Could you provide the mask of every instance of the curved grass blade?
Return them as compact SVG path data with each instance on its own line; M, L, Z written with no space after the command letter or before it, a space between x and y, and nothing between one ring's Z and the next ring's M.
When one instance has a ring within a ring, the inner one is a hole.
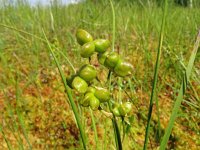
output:
M114 115L113 114L112 122L113 128L114 130L115 142L117 150L122 150L122 145L120 133L118 125L117 126L117 121ZM112 51L114 51L115 35L115 13L114 6L112 0L110 0L110 3L112 11ZM109 82L109 91L110 89L111 83L111 79L112 73L110 70L107 78ZM108 104L110 112L112 112L111 102L109 100Z
M77 109L77 108L73 99L72 95L71 90L68 86L66 82L64 74L56 57L55 56L55 55L48 40L44 31L43 29L43 33L47 44L49 48L50 52L52 55L59 71L61 77L66 91L70 102L70 104L74 113L77 124L80 131L82 141L84 149L86 150L87 149L86 145L85 134L83 130L83 129L79 116Z
M12 146L8 140L3 130L2 125L0 125L0 131L2 134L3 138L5 141L9 150L12 150L13 149Z
M166 18L167 10L167 0L165 0L164 9L164 11L162 21L161 30L160 34L158 50L157 54L157 58L155 67L153 83L151 94L150 102L149 107L148 117L146 129L145 138L143 149L144 150L146 150L147 149L148 141L150 130L150 125L152 113L153 108L154 96L156 92L156 88L158 77L158 72L160 64L160 60L162 48L162 46L164 35L165 22ZM158 101L156 98L156 104L158 107ZM157 107L156 107L157 109L159 108Z
M96 145L96 149L99 149L98 144L98 134L97 133L95 120L93 112L91 108L88 109L90 109L90 113L92 121L92 125L94 132Z
M28 133L26 131L25 126L24 119L21 113L18 109L18 106L16 109L17 116L19 120L19 123L22 129L23 134L25 138L25 139L27 142L29 146L29 149L32 150L32 146L28 137ZM20 92L19 82L18 79L19 73L17 72L16 87L16 97L17 107L19 104L19 98L20 94L19 96Z
M115 26L116 26L115 23L115 12L112 0L110 0L110 3L112 11L112 51L114 51L115 37L115 29L116 31Z
M196 56L198 49L200 41L200 29L199 31L196 42L193 49L192 53L190 57L188 65L185 72L183 76L181 87L179 91L179 93L175 102L170 119L167 127L163 138L161 142L160 149L160 150L164 150L166 148L167 144L168 141L174 124L175 120L177 117L178 110L180 109L181 103L183 99L183 96L185 93L188 83L192 70Z

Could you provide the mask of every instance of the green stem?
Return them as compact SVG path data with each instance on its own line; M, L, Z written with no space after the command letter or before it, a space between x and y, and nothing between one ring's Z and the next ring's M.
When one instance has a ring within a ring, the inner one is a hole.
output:
M118 150L122 150L122 146L120 132L115 116L113 114L112 122L114 131L115 139L116 146ZM110 3L112 11L112 51L114 51L115 37L115 29L116 31L115 26L116 26L115 23L116 25L115 20L116 22L115 17L115 12L112 0L110 0ZM112 73L109 69L108 80L109 78L109 89L111 85L111 79ZM108 104L110 112L112 112L112 108L111 103L109 100Z
M115 12L112 0L110 0L110 3L112 11L112 51L114 51L115 37L115 29L116 31L115 26L116 26L115 23Z
M171 116L163 138L161 142L160 149L160 150L164 150L166 147L172 130L175 120L177 117L178 112L180 108L183 97L186 91L186 90L192 70L196 56L199 47L200 39L200 29L199 31L195 45L189 60L188 66L187 66L185 74L183 76L183 80L177 97L173 108Z
M92 124L95 136L96 148L97 149L99 149L98 144L98 134L97 133L95 120L93 112L91 108L90 107L90 111L92 122Z
M90 109L90 113L92 121L92 124L95 136L96 148L97 149L99 149L98 144L98 136L96 128L95 118L93 112L91 108L88 109ZM91 62L91 57L89 57L89 61L90 65L92 65Z
M114 115L113 113L113 116L112 121L114 132L115 138L116 146L118 150L122 150L122 145L120 131L118 126L117 121ZM112 73L109 69L108 80L109 78L109 90L110 92L111 83L111 79ZM111 103L109 100L108 104L110 112L112 112L112 108Z
M160 36L159 40L159 44L158 49L156 62L154 74L153 84L151 94L149 108L147 124L146 129L145 135L145 139L144 143L143 150L146 150L147 149L148 141L150 130L150 125L152 113L154 98L154 96L156 88L158 77L158 72L160 64L160 60L162 47L164 34L164 30L166 17L167 11L167 0L165 0L164 11L162 21ZM156 103L158 104L158 99Z
M9 150L12 150L13 149L12 146L6 137L2 127L2 125L0 125L0 131L2 134L3 138L5 141Z
M158 97L156 97L156 106L158 121L158 127L156 137L157 143L160 143L160 135L161 137L160 133L161 135L161 130L160 119L160 115L158 101Z
M28 135L26 131L25 126L24 119L22 115L18 109L19 101L20 92L19 83L19 78L18 80L19 76L19 73L17 72L16 87L16 102L17 106L16 111L18 119L19 119L19 123L22 129L23 134L29 146L29 149L32 150L32 146L28 137Z
M52 55L59 71L61 77L66 91L68 96L69 100L70 103L75 116L76 121L78 125L78 127L80 131L82 141L84 149L86 150L87 149L86 145L85 134L83 130L82 124L81 124L79 116L76 105L73 99L72 95L71 90L68 86L66 82L64 74L56 57L55 56L55 55L48 40L44 31L43 29L43 33L45 37L46 42L49 48L50 52Z

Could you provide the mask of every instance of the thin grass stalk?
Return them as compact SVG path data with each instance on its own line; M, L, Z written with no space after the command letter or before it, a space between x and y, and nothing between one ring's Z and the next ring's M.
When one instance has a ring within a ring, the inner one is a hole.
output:
M2 128L2 125L0 125L0 131L2 134L3 138L5 141L9 150L12 150L13 149L12 146L5 135L5 134Z
M156 135L156 139L157 143L160 143L160 138L161 134L160 136L161 132L161 128L160 119L160 114L158 102L158 97L156 97L156 108L157 112L158 124L158 129Z
M83 129L79 116L76 105L73 99L72 92L71 94L71 90L68 86L66 82L64 74L56 57L54 53L48 40L44 31L43 29L43 33L48 46L51 54L52 54L54 61L56 64L58 69L64 85L66 91L70 102L70 104L72 108L73 112L75 116L76 122L78 126L80 132L83 145L83 146L85 150L87 149L86 145L85 134L83 130Z
M102 142L102 150L106 150L107 144L106 135L107 137L107 127L106 129L108 122L106 117L104 124L104 130L105 128L104 132L104 136Z
M148 141L150 130L150 125L152 113L154 98L154 96L155 94L158 77L158 72L160 64L160 60L162 48L163 41L164 35L165 23L167 11L167 0L163 0L165 1L164 6L164 13L163 13L161 29L160 33L159 44L157 54L156 64L155 67L153 83L151 94L149 108L147 124L145 134L145 139L144 143L143 150L146 150L147 149ZM158 100L155 101L157 101L156 103L158 104Z
M26 131L25 126L24 120L22 115L18 109L18 108L16 108L17 110L16 111L18 119L19 119L19 123L22 129L24 137L25 137L25 139L27 142L29 146L29 149L32 150L32 146L28 137L28 135ZM20 90L18 80L18 75L19 77L18 73L17 71L16 87L16 97L17 107L19 103L19 95L20 91L18 90Z
M122 150L122 145L120 132L117 122L115 115L113 115L112 122L114 131L115 139L116 146L117 150ZM110 70L109 73L108 77L109 83L109 90L110 92L111 82L111 77L112 73ZM111 103L109 100L108 104L110 112L112 112L112 108Z
M112 11L112 51L114 51L115 39L115 32L116 28L115 30L116 25L115 14L115 12L112 0L110 0L110 3Z
M122 145L120 131L115 117L113 114L112 122L114 131L115 139L116 147L118 150L122 150ZM114 51L115 37L115 32L116 28L115 30L116 23L115 16L115 12L112 0L110 0L110 3L112 11L112 51ZM109 90L110 92L111 80L112 76L112 72L110 70L109 73L108 77L109 83ZM111 102L109 100L108 104L110 112L112 112Z
M99 149L98 145L99 146L98 142L99 144L98 139L98 134L97 133L95 119L94 114L91 108L88 109L90 109L90 113L92 121L92 125L94 132L96 145L96 149L98 150ZM89 61L90 64L91 57L90 56L88 61Z
M181 87L179 91L179 93L176 99L172 112L167 128L166 128L164 136L161 142L160 149L160 150L164 150L166 148L171 132L175 121L177 117L178 112L180 108L183 97L186 91L187 85L188 85L190 76L192 72L192 70L196 56L199 47L200 39L200 29L192 52L192 53L190 57L189 62L184 75L183 76Z
M10 111L8 113L11 118L13 118L12 122L12 126L7 126L12 133L15 139L16 139L19 146L19 149L25 150L24 149L21 136L19 132L18 127L16 120L14 116L14 111L12 110L14 110L9 102L6 102L8 109L7 107L7 111ZM17 136L15 135L15 131L17 131ZM3 90L4 95L6 95L5 91ZM5 119L6 124L10 124L6 121Z
M92 121L92 125L94 132L96 145L96 149L99 149L98 144L98 134L97 133L95 120L93 112L91 108L88 109L90 109L90 113Z

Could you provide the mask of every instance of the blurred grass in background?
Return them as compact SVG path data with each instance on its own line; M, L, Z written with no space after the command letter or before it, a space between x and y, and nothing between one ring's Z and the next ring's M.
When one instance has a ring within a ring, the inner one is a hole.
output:
M71 4L66 6L55 3L47 7L40 5L32 7L22 1L14 5L9 5L0 8L0 109L2 115L0 117L0 149L4 149L10 145L11 149L13 148L28 149L29 140L33 149L50 149L54 148L81 149L78 130L69 106L65 101L66 97L63 93L63 87L55 65L52 60L52 56L48 54L47 46L39 40L31 36L5 27L5 25L16 28L38 36L43 37L42 28L45 32L49 40L55 47L55 51L66 75L70 74L71 70L65 59L62 58L56 50L56 47L65 54L75 67L79 67L84 61L79 54L80 47L76 44L75 33L78 28L82 28L87 30L96 38L105 38L112 39L112 12L108 1L93 1L89 0L76 4ZM125 149L141 149L144 141L145 126L147 118L148 105L154 66L158 44L159 34L162 17L162 3L151 1L140 0L133 2L127 0L121 1L116 0L114 4L116 16L116 44L114 49L131 62L135 68L135 72L129 80L130 92L134 102L134 110L128 120L131 125L126 127L128 135L124 141ZM173 100L176 96L179 88L182 75L186 64L191 53L200 24L200 20L199 1L193 0L193 8L179 5L170 0L166 22L165 37L158 81L158 90L157 94L159 99L162 133L167 125L173 104ZM199 112L200 106L199 102L200 90L200 54L198 52L190 83L189 89L184 98L178 119L171 135L168 149L200 149L200 116ZM100 112L95 112L96 122L100 145L105 149L114 148L114 138L112 132L110 132L111 125L111 121L104 116ZM94 135L91 125L91 120L88 109L80 108L81 118L86 132L88 136L87 140L92 149L95 149ZM154 109L153 113L152 126L150 136L149 148L155 149L159 145L156 136L156 129L157 121L156 112ZM4 6L6 1L1 0L1 6ZM128 99L124 94L123 99ZM116 83L113 81L113 89ZM101 73L102 79L105 74Z

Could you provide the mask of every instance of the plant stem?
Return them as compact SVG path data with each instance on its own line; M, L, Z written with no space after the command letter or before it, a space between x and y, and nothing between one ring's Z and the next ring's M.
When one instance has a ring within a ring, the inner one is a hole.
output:
M167 127L163 138L161 142L160 149L160 150L164 150L166 148L167 144L168 141L174 124L176 117L177 119L177 114L180 108L182 100L183 100L183 96L185 93L189 80L190 76L192 72L192 70L196 56L198 49L200 41L200 29L199 31L196 42L194 46L194 48L190 57L190 59L184 75L183 74L183 79L180 90L175 102L170 119Z
M115 26L116 26L115 23L115 12L112 0L110 0L110 3L112 11L112 51L114 51L115 39L115 29L116 31Z
M20 94L19 96L20 92L19 81L18 77L19 79L19 74L17 70L16 86L16 102L17 106L16 111L20 126L21 126L23 134L29 146L29 149L32 150L32 146L28 137L28 133L26 131L25 126L24 119L21 113L18 108L19 102L19 98Z
M81 136L84 149L86 150L87 149L86 145L85 134L83 130L82 124L81 124L79 116L77 109L77 108L73 99L72 95L71 90L68 86L66 82L64 74L56 57L55 56L55 55L48 40L44 31L43 29L43 33L45 37L45 39L48 45L50 52L52 55L59 71L61 77L66 91L69 99L70 104L74 113L77 124L80 131Z
M158 72L160 64L160 61L162 46L164 34L164 30L166 17L167 9L167 0L165 0L164 9L164 11L162 21L161 29L160 33L159 44L157 54L156 64L155 67L153 83L151 94L149 108L147 124L146 129L145 135L145 139L144 143L143 150L146 150L147 149L148 141L150 130L150 124L152 113L154 97L155 92L158 78ZM157 102L156 102L157 104L159 103Z
M0 125L0 131L2 134L3 138L5 141L9 150L12 150L13 149L12 146L6 137L2 127L2 125Z
M122 150L122 146L121 137L118 125L117 126L117 121L114 115L113 113L113 115L112 121L114 132L115 138L116 146L118 150ZM109 82L109 92L110 90L111 84L111 80L112 72L109 70L108 78ZM111 103L109 100L108 104L110 112L112 112L112 108Z
M119 128L117 124L117 122L115 117L113 114L112 122L114 131L116 146L118 150L122 150L122 146L120 133ZM115 12L112 0L110 0L110 3L112 11L112 51L114 51L115 37ZM111 80L112 72L109 70L108 78L109 82L109 90L110 92ZM112 112L112 108L111 103L109 100L108 104L110 112Z
M88 109L90 109L90 113L92 121L92 125L94 132L96 145L96 149L99 149L98 144L98 134L97 133L95 120L93 112L91 108Z

